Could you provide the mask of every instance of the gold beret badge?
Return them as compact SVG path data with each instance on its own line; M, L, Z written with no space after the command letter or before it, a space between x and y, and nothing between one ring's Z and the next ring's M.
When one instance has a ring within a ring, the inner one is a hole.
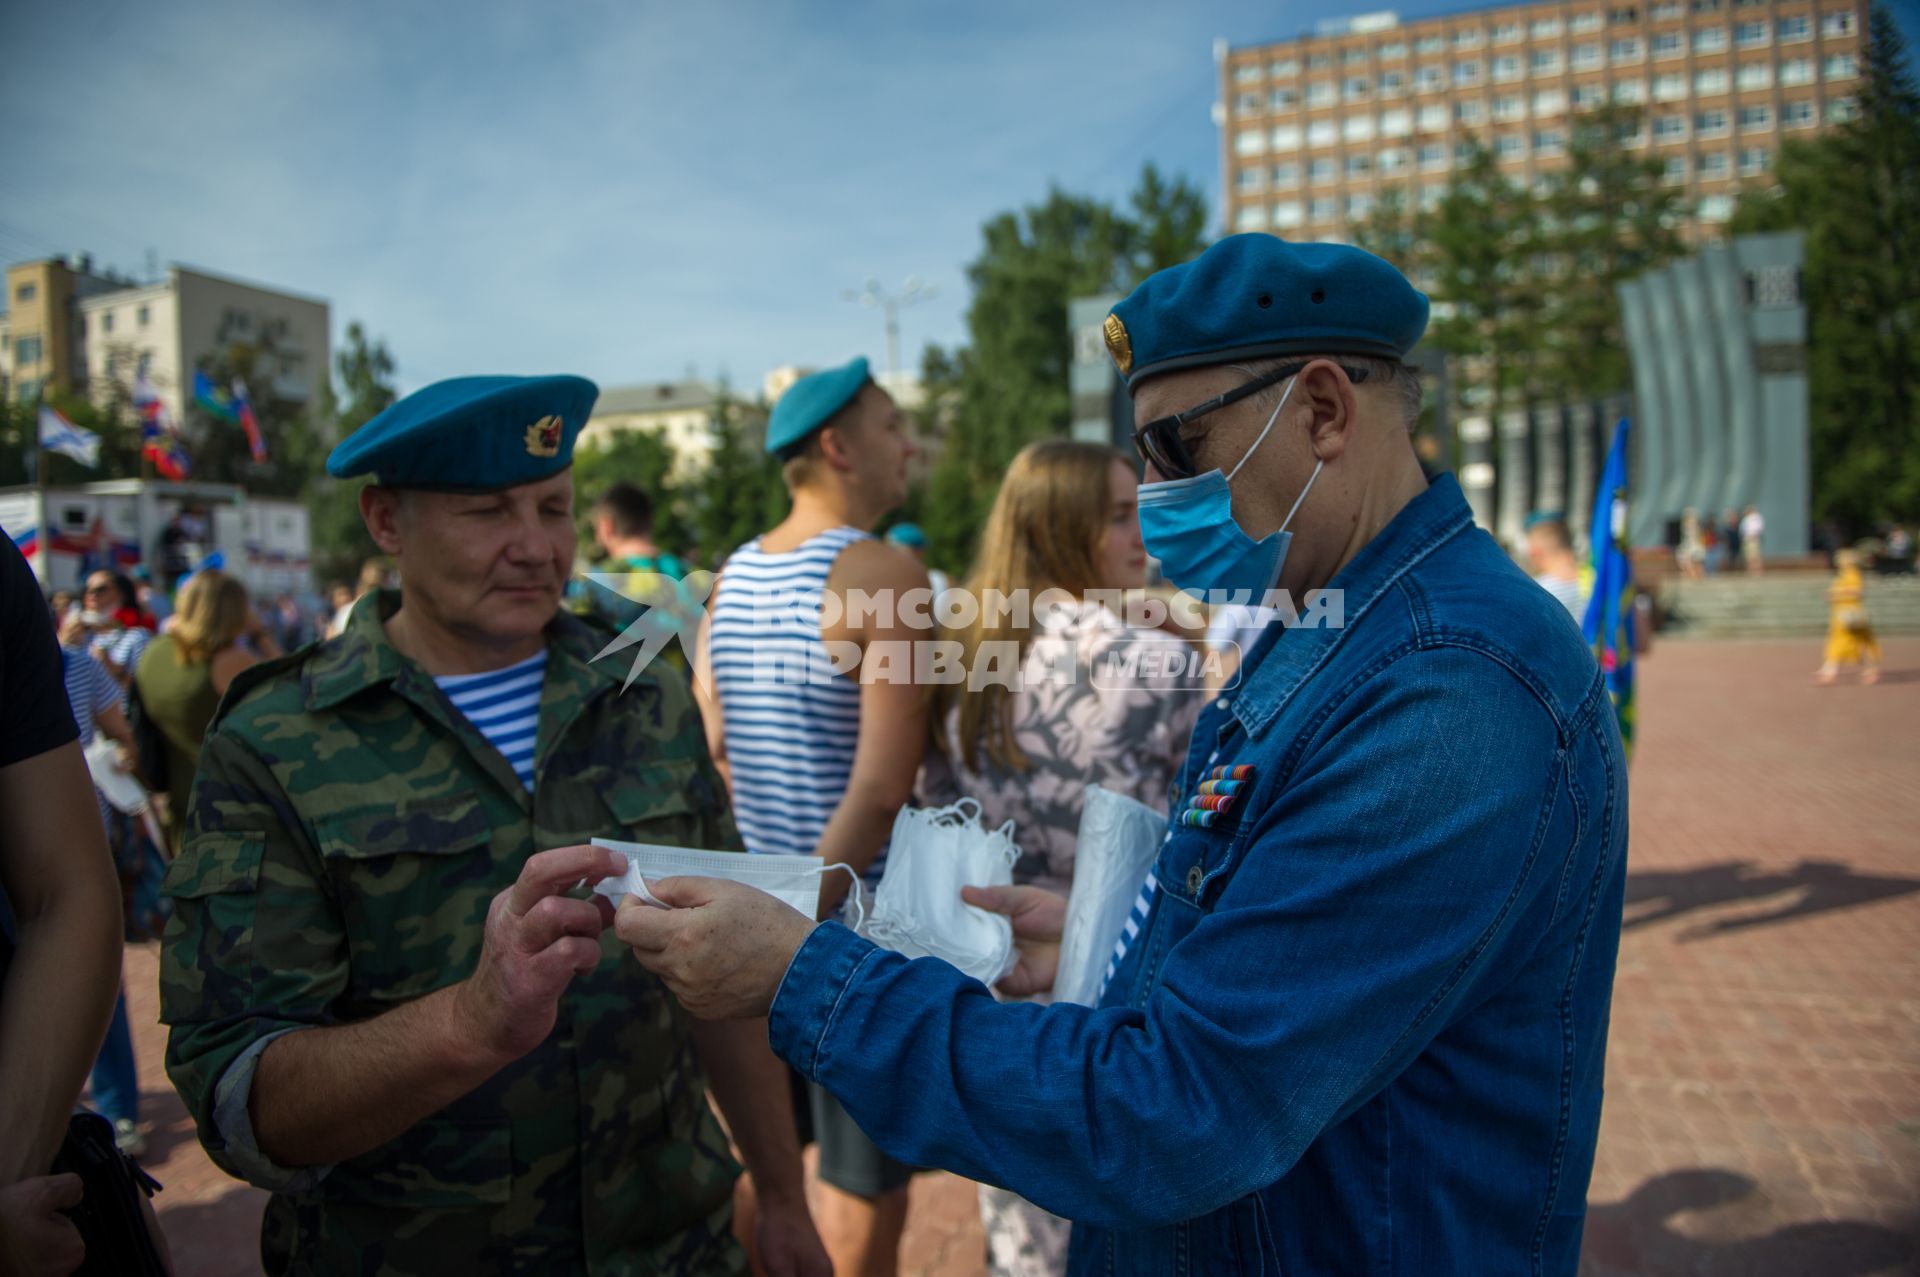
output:
M525 437L526 451L532 456L545 458L554 457L559 452L563 434L563 419L557 415L547 415L526 428Z
M1124 376L1130 372L1133 356L1129 335L1123 322L1117 314L1110 313L1105 320L1104 329L1105 343L1120 372Z

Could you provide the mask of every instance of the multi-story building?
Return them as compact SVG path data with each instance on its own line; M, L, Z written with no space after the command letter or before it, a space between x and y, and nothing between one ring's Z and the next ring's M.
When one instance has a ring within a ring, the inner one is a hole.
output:
M129 391L142 369L175 418L182 421L196 369L241 347L249 348L253 396L317 409L330 366L330 321L328 303L174 264L162 282L146 284L95 271L85 256L74 265L59 257L14 265L7 272L8 313L0 321L0 342L6 346L9 364L0 364L11 396L29 399L45 390L88 395L102 402Z
M1782 142L1848 118L1862 71L1866 0L1556 0L1401 22L1396 13L1379 13L1321 25L1310 36L1220 51L1222 164L1226 229L1272 232L1300 240L1348 240L1388 189L1398 188L1409 207L1432 207L1443 196L1452 170L1480 140L1515 180L1540 189L1567 161L1569 134L1582 113L1610 101L1641 109L1641 129L1629 142L1662 159L1666 182L1685 188L1690 238L1717 238L1741 186L1766 175Z
M673 450L675 478L687 478L705 468L715 446L715 416L721 392L714 384L697 380L658 382L603 390L577 442L582 447L604 446L618 433L631 430L657 431Z

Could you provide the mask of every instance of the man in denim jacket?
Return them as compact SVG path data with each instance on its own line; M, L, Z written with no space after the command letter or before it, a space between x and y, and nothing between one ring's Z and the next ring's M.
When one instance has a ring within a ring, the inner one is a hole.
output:
M1076 1222L1069 1271L1081 1274L1573 1274L1601 1108L1603 1059L1625 877L1627 799L1625 761L1599 669L1563 610L1477 529L1453 478L1425 479L1409 443L1419 384L1400 360L1425 328L1427 301L1386 263L1353 249L1244 235L1150 278L1108 320L1107 343L1133 394L1149 482L1141 488L1143 531L1171 580L1187 589L1330 589L1312 624L1271 628L1249 656L1243 680L1202 712L1171 805L1169 828L1097 1007L996 1002L984 987L937 960L911 961L735 885L687 878L654 887L672 911L623 907L619 933L697 1016L769 1015L774 1050L834 1093L892 1156L1005 1186ZM1016 988L1046 983L1048 958L1031 941L1057 928L1058 902L999 896L1027 943Z

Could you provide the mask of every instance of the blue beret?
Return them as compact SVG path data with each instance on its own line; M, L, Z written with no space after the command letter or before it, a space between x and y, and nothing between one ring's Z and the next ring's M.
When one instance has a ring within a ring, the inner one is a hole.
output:
M768 453L779 455L801 443L847 405L871 379L868 359L857 357L846 365L812 374L795 382L776 403L768 424L765 448Z
M1523 522L1523 530L1529 530L1542 524L1558 522L1563 524L1567 519L1563 512L1555 510L1553 511L1536 511L1528 515Z
M904 522L895 525L889 529L885 535L885 539L892 544L916 548L926 548L927 538L919 526L910 522Z
M1418 342L1428 322L1429 300L1389 263L1360 249L1335 244L1293 244L1266 233L1226 236L1193 261L1155 272L1113 309L1105 324L1106 347L1131 391L1146 377L1180 369L1287 355L1345 354L1400 359Z
M372 474L385 485L446 490L492 491L550 478L571 466L573 442L590 415L598 393L595 383L575 375L535 377L487 376L455 378L434 383L394 403L343 440L328 457L327 472L337 479Z

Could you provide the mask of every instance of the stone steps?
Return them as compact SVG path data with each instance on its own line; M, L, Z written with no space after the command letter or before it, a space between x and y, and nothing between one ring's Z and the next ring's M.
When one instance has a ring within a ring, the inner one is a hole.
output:
M1815 638L1825 634L1830 616L1826 593L1831 577L1825 574L1796 574L1773 577L1711 577L1698 582L1668 577L1656 589L1664 620L1659 635L1674 638ZM1865 577L1865 602L1878 635L1920 634L1920 577Z

